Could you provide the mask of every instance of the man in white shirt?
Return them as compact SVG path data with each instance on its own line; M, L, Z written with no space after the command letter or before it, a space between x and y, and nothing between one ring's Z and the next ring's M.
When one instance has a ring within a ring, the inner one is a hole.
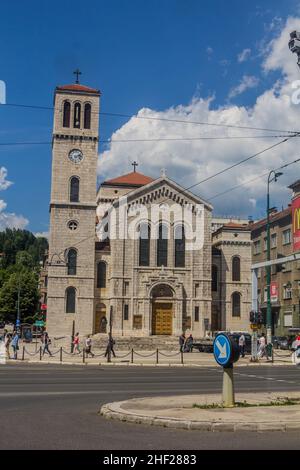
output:
M260 358L266 355L266 339L264 333L262 333L262 335L259 339L259 346L258 357Z
M244 359L245 355L245 344L246 342L244 334L240 334L242 335L239 338L239 346L240 354Z

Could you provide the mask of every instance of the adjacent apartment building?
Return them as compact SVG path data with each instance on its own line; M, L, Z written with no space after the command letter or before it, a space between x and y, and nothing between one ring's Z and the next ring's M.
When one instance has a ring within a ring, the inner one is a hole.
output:
M271 291L272 313L272 333L275 335L287 335L291 327L300 327L300 261L293 261L288 263L271 266ZM297 239L300 226L300 217L298 216L300 204L300 179L289 187L293 192L291 202L288 207L280 211L275 208L270 210L270 226L271 260L288 256L296 252L300 251L300 245ZM263 219L251 225L252 251L252 260L254 264L266 260L267 252L267 232L266 219ZM260 309L266 316L267 304L267 284L266 269L260 269L258 276L258 300Z

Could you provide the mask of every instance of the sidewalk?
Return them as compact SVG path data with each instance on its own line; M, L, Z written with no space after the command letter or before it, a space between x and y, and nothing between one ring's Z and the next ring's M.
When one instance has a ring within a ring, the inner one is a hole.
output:
M131 423L149 425L153 425L191 430L214 431L300 431L300 404L280 406L264 406L254 407L201 409L193 406L196 404L200 406L220 403L221 395L186 395L184 396L169 396L133 399L125 401L106 404L100 410L101 415L108 419L114 419ZM300 392L273 392L271 393L236 393L236 402L254 404L269 404L274 401L288 397L300 399Z
M61 363L69 365L115 365L160 366L203 367L210 367L217 366L212 353L200 353L195 350L191 353L181 353L177 351L163 351L165 350L154 351L136 350L122 351L115 350L116 354L116 359L112 355L111 363L107 363L107 358L104 357L105 350L93 349L94 357L83 357L83 353L79 354L71 354L68 349L57 347L50 348L53 358L46 354L40 358L40 343L36 344L20 343L20 348L18 352L18 361L23 360L29 363L34 363L39 362L56 364ZM273 363L263 358L257 363L251 363L249 354L245 358L241 358L235 366L264 365L292 365L291 355L289 351L276 351ZM15 360L9 360L11 364Z

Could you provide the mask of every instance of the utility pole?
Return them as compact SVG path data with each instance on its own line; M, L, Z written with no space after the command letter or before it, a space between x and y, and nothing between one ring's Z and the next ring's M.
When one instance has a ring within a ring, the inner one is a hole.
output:
M17 313L16 326L16 330L19 335L20 333L20 327L21 323L20 318L20 295L21 291L20 280L20 274L18 277L18 289L17 294L18 292L17 299Z

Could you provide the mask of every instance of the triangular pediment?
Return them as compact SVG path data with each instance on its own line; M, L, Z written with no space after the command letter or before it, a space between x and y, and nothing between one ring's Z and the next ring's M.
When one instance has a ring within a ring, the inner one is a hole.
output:
M126 198L128 206L139 204L144 204L159 203L159 204L171 202L183 205L191 204L192 206L200 205L204 205L207 210L212 211L213 206L203 199L195 195L166 176L163 176L141 187L127 193ZM119 205L120 200L115 200L114 205Z

